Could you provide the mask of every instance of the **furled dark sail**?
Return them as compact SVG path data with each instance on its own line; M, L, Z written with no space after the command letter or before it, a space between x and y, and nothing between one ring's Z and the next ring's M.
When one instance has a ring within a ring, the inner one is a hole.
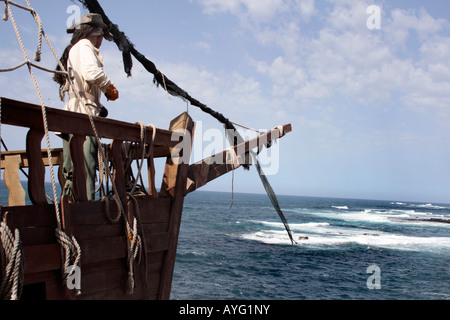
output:
M105 24L108 26L109 30L113 36L113 40L116 44L122 53L124 66L124 70L129 77L131 75L133 64L132 56L141 63L144 68L154 76L154 83L162 87L170 94L187 100L190 104L199 108L204 112L210 115L223 124L227 130L233 130L234 134L226 136L231 138L230 144L234 146L244 142L242 137L231 122L222 114L213 110L206 105L191 96L163 74L152 61L148 60L144 55L139 52L125 34L119 29L118 25L114 24L107 16L97 0L78 0L92 13L97 13L101 15ZM294 245L292 234L286 219L279 206L274 192L267 178L263 173L256 157L254 157L258 173L266 191L271 201L285 226L291 241ZM242 167L249 171L251 160L250 153L245 154L245 162Z

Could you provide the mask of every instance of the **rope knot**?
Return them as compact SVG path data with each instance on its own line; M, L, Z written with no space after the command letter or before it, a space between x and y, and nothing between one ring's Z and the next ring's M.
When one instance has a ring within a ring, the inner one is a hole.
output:
M1 273L2 277L0 280L0 299L18 300L22 291L24 279L24 272L25 266L23 249L21 243L19 230L16 229L13 234L6 222L6 214L0 225L0 251Z
M64 250L65 255L64 256L63 264L64 274L63 279L67 284L67 280L74 274L77 267L81 259L81 248L74 236L69 237L62 229L58 228L55 231L56 237L59 244Z

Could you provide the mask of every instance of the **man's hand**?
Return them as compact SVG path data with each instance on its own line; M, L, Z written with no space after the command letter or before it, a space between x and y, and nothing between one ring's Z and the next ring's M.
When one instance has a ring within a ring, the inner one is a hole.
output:
M118 99L119 97L119 93L117 89L115 87L113 82L107 89L105 93L105 97L106 96L108 100L114 101Z

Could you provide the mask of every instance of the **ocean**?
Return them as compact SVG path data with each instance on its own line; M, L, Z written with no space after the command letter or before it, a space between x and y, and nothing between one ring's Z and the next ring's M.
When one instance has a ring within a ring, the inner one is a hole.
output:
M277 195L280 205L288 221L297 244L292 245L281 221L266 195L250 194L235 194L215 192L196 191L186 197L181 226L171 296L172 300L450 300L450 204L343 199L285 196ZM2 184L2 204L6 203L5 188Z
M231 208L232 198L230 193L203 192L199 191L188 196L185 202L173 282L172 299L181 300L393 300L450 300L450 204L443 204L303 197L287 196L277 196L281 207L289 223L297 244L292 245L282 223L266 195L236 194Z

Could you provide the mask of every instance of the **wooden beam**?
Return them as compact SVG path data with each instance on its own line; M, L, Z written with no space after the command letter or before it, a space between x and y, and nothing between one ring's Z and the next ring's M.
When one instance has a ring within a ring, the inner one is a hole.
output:
M47 204L47 200L45 190L45 167L42 159L41 148L41 142L44 136L44 131L37 129L30 129L27 135L26 142L27 156L29 160L29 167L28 190L29 197L33 204L43 205Z
M162 300L166 300L170 299L170 295L175 262L180 227L186 187L189 165L177 158L176 161L167 163L166 170L169 165L171 175L176 174L176 180L173 191L173 198L169 223L169 241L168 250L164 258L161 279L160 290L158 299ZM185 131L183 139L192 139L194 128L194 123L190 116L187 115L182 122L182 126ZM189 159L191 154L191 148L185 148L183 156ZM172 126L177 126L175 123L178 118L172 122Z
M42 110L40 106L0 97L2 110L1 115L1 124L38 129L43 130ZM76 113L47 107L46 110L49 131L86 136L94 136L88 116L80 113ZM94 117L95 124L98 132L101 138L112 139L119 139L125 141L141 142L140 127L138 124L132 124L120 121L98 117ZM157 133L155 139L154 146L175 147L178 143L180 134L168 130L156 129ZM147 127L145 144L151 143L152 137L152 127Z
M227 149L210 157L191 165L189 168L189 173L188 178L190 182L187 187L186 193L192 192L205 185L211 181L223 175L240 167L243 163L242 155L256 148L259 148L282 137L293 130L291 124L277 127L272 130L252 139L233 147Z
M25 168L29 167L29 160L27 156L27 153L24 149L19 151L1 151L1 169L5 169L5 157L12 156L16 156L16 155L20 156L21 161L20 166L21 168ZM51 149L52 159L52 165L61 165L63 162L63 148L58 148L56 149ZM41 150L42 157L45 166L49 166L48 155L47 150Z
M12 155L5 157L5 167L4 178L5 184L9 192L8 203L9 206L24 206L25 204L26 193L22 186L19 176L19 171L21 160L19 155Z

